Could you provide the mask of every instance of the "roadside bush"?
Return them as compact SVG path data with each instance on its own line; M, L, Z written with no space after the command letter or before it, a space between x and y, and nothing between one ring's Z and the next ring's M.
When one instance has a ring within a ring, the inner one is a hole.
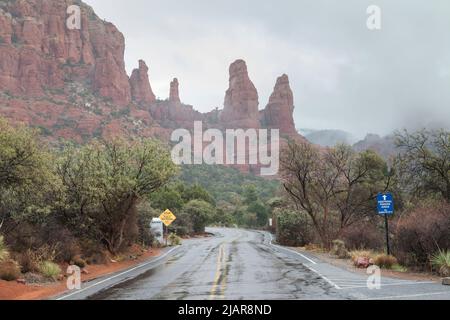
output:
M409 266L418 266L424 268L429 267L431 257L439 250L450 250L450 204L442 203L431 204L416 208L407 213L397 222L397 226L395 230L394 245L396 256L401 264Z
M311 242L313 238L307 217L303 214L289 209L276 209L275 211L277 222L277 242L282 245L291 246L304 246Z
M72 260L70 264L73 265L77 266L82 269L86 267L87 266L87 262L79 256L75 256Z
M21 271L24 273L34 272L38 272L39 270L39 260L38 262L35 253L31 250L29 249L24 252L20 253L14 255L14 259L19 263L21 267Z
M19 279L21 275L20 267L16 261L10 260L5 260L7 261L0 262L0 279L7 281L13 281Z
M373 259L374 255L375 254L371 251L367 250L354 250L349 252L350 257L353 263L357 263L357 260L360 258Z
M379 254L375 256L374 260L374 264L381 268L391 269L394 265L398 265L398 261L394 256L390 255L383 254Z
M181 245L181 238L177 235L173 233L171 233L168 237L168 241L170 246L176 246Z
M345 243L341 240L334 240L332 243L332 247L331 254L335 255L336 256L340 259L345 259L349 257L349 254L345 246Z
M450 277L450 251L440 251L440 252L434 255L431 260L432 264L437 270L440 275L444 277Z
M366 222L353 225L345 229L341 237L344 241L348 250L353 250L370 249L375 250L379 250L383 248L384 242L383 234L382 233L373 222Z
M39 266L39 270L42 275L48 279L54 280L58 279L57 278L61 273L61 268L56 264L52 262L48 261L43 261Z

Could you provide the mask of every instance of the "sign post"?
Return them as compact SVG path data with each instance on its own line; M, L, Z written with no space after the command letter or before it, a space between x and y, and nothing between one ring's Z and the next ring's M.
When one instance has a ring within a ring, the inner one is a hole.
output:
M389 230L389 226L388 217L394 214L394 204L393 195L390 193L382 193L378 194L377 199L378 204L377 206L378 210L378 214L384 216L385 221L386 241L387 250L387 254L390 255L390 251Z
M166 241L166 245L167 247L168 235L168 227L176 220L176 216L169 210L168 209L162 213L159 218L163 223L165 225L164 232L166 235L165 237Z

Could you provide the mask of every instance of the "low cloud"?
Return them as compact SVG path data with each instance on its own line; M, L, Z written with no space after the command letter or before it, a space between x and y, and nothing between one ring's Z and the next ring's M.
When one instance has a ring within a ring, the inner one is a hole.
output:
M157 95L163 98L168 96L170 79L179 77L182 100L204 112L223 105L224 93L228 85L228 65L237 58L247 59L250 75L260 93L260 109L265 107L277 76L283 73L289 74L296 101L295 121L298 128L342 129L361 136L368 132L383 134L402 127L414 128L426 126L450 127L450 18L450 2L443 0L424 1L416 0L384 0L370 1L362 0L336 1L331 0L271 1L215 1L197 0L192 2L144 0L88 0L99 15L117 25L124 34L127 42L126 63L129 73L137 64L137 60L143 57L149 65L152 86ZM366 27L366 9L372 3L382 8L382 31L369 31Z

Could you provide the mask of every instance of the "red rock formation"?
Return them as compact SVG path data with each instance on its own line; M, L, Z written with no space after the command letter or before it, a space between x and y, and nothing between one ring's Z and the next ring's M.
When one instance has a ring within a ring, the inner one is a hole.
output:
M130 89L124 63L124 51L125 47L123 35L110 23L104 22L97 17L90 7L80 3L81 11L81 30L69 30L66 26L66 11L69 4L65 1L53 0L19 0L0 2L0 87L14 94L31 97L36 96L44 96L46 88L63 88L66 81L80 80L91 84L91 88L97 90L102 96L110 98L116 105L127 105L131 100ZM79 75L81 79L73 79L73 75Z
M170 90L169 101L173 103L180 103L181 101L179 95L179 83L177 78L174 78L172 82L170 84Z
M230 76L229 83L229 88L226 93L224 104L224 108L220 118L222 123L231 128L255 128L259 127L258 94L256 89L249 77L247 67L245 61L241 60L238 60L231 64L229 71Z
M179 84L176 78L171 83L169 101L156 101L148 79L148 68L144 61L139 61L139 68L133 71L130 80L125 72L124 53L124 38L114 25L100 20L89 6L77 1L81 8L81 30L69 30L66 26L66 11L69 1L53 0L17 0L13 1L0 1L0 115L14 122L22 122L34 127L42 127L45 138L56 142L60 138L70 139L82 143L93 137L133 136L158 138L168 141L173 130L179 128L193 129L194 121L203 121L203 128L231 129L236 128L279 128L283 137L282 144L286 144L287 138L303 139L296 133L293 118L293 96L287 76L280 76L265 111L258 112L258 93L248 74L246 63L242 60L235 61L230 67L229 88L226 93L223 112L218 109L204 115L194 110L193 106L182 104L179 95ZM236 167L247 172L258 172L259 165L242 165Z
M156 98L153 92L149 81L148 72L148 68L146 64L143 60L139 60L139 69L134 69L130 78L130 83L131 89L132 99L138 103L143 104L150 104L155 102Z
M262 118L263 124L266 127L280 130L280 134L285 135L292 135L297 133L293 117L294 103L293 93L290 87L288 76L285 74L278 78L272 94L270 97L269 102L266 108L262 113L263 114Z

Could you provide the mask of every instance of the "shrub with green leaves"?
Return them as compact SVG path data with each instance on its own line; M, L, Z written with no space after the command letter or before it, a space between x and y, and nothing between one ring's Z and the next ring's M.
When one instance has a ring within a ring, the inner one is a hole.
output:
M440 252L434 255L431 260L432 264L437 270L441 276L448 277L450 276L450 251L440 251Z
M42 275L49 279L56 280L57 278L61 273L61 268L56 264L52 262L48 261L43 261L39 266L39 270Z
M170 246L176 246L181 245L181 238L177 235L175 233L171 233L168 237L168 241Z

